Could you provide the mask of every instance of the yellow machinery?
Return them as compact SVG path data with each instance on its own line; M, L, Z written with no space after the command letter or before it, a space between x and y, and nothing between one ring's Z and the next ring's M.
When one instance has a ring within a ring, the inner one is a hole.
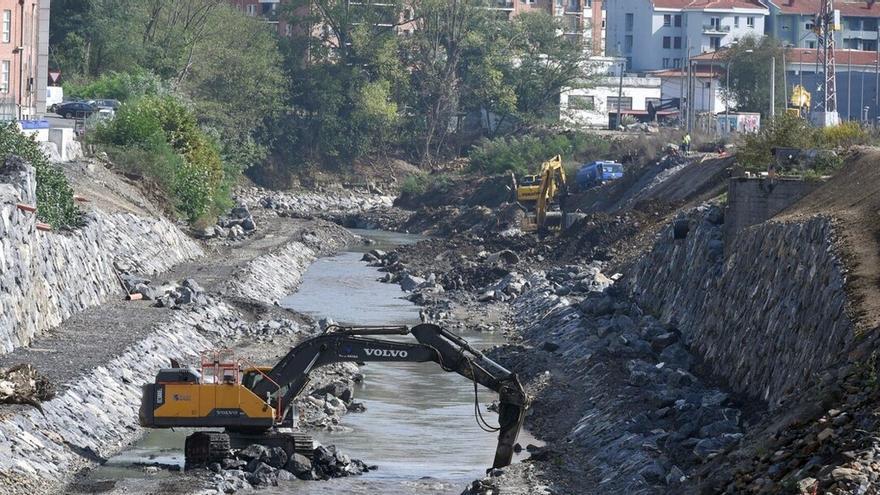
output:
M806 90L802 85L796 85L792 90L792 92L786 113L803 118L806 118L811 107L811 93Z
M537 231L541 233L546 232L549 228L562 225L562 204L568 192L566 178L561 156L557 155L542 164L542 171L534 200L535 204L534 211L528 209L522 225L522 230L528 232ZM519 187L517 191L519 196Z
M557 155L542 164L539 175L529 175L521 177L516 188L516 200L527 209L531 209L536 206L542 193L542 189L545 177L549 175L554 178L554 182L549 185L549 192L553 198L558 192L560 185L557 181L565 182L565 173L562 164L561 155Z
M143 386L139 420L141 426L151 428L193 427L219 429L223 431L197 431L186 438L185 455L187 467L221 461L230 449L256 443L270 447L282 447L289 456L295 453L312 456L313 440L307 435L285 430L295 426L294 400L307 386L310 372L319 367L340 362L435 362L446 371L456 372L464 377L499 393L499 426L493 429L499 432L494 468L506 467L511 461L515 443L523 421L528 399L516 375L497 364L451 332L432 324L422 324L415 327L331 327L324 333L300 343L272 367L245 367L227 351L208 353L202 357L200 370L182 367L173 362L172 367L160 370L154 382ZM372 336L413 336L416 342L377 339ZM408 438L403 441L418 441L417 437Z

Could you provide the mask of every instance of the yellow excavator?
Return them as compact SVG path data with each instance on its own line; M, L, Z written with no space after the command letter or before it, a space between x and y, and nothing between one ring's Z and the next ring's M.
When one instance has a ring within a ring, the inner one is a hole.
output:
M517 189L517 200L524 208L526 212L522 226L522 231L545 233L551 229L562 225L563 217L563 204L568 193L567 181L561 155L557 155L541 165L541 174L537 179L536 184L525 186L521 185Z
M811 107L811 93L806 90L802 85L795 85L792 90L792 92L786 113L797 117L807 118Z
M202 357L201 370L181 366L172 360L172 367L160 370L154 382L143 386L139 417L140 426L151 428L174 428L178 427L211 428L215 431L199 431L188 436L185 443L185 466L192 467L222 460L232 448L240 448L252 444L283 448L289 456L297 453L312 458L313 441L308 435L295 431L294 400L308 385L310 372L319 367L338 362L436 362L447 372L455 372L474 382L475 396L475 415L482 426L499 433L493 469L510 465L516 440L522 425L528 400L516 374L510 372L472 347L462 338L436 325L421 324L414 327L330 327L322 334L304 341L293 348L273 367L243 366L242 362L231 359L228 351L210 353ZM493 427L485 423L480 412L476 393L477 383L499 393L499 426ZM410 334L417 342L383 340L372 337ZM401 438L401 441L419 441L419 438Z

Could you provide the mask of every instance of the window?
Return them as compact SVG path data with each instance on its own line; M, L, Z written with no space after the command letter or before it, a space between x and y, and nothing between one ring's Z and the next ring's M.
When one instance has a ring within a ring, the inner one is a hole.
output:
M618 108L618 97L614 96L608 96L607 99L607 107L610 112L616 112ZM632 110L632 97L621 97L620 100L620 110Z
M633 49L633 36L631 35L626 35L624 40L625 46L625 53L631 53Z
M674 18L674 26L677 27L681 27L682 25L682 16L680 15L675 15Z
M0 93L8 93L10 89L9 87L10 75L10 61L4 59L0 64Z
M713 17L711 18L710 19L710 26L714 29L720 29L721 21L719 17Z
M11 32L12 14L11 10L4 10L2 20L2 43L9 43L11 40Z
M805 23L805 30L810 31L814 30L814 23L810 22L806 22L808 23Z
M681 64L682 60L681 58L677 58L673 59L673 67L676 68L681 68Z
M591 111L595 109L594 96L576 95L570 95L568 99L568 108L575 110Z
M750 16L746 18L746 21L747 27L753 29L755 26L755 17L751 16Z
M632 31L634 26L634 14L628 12L625 16L625 30L628 31Z
M806 42L807 48L811 49L815 49L816 47L816 42L812 40Z
M739 16L734 16L734 26L735 28L739 28L740 26Z
M249 16L255 16L256 14L256 5L251 4L246 6L246 11Z
M665 49L670 49L671 47L671 37L665 35L662 39L662 47Z
M682 47L682 37L674 37L673 41L673 45L674 49L681 49Z
M721 38L719 37L713 37L709 39L710 43L710 48L713 50L717 50L720 48L720 44Z
M862 30L867 31L876 32L878 25L877 18L866 18L863 22Z
M672 25L672 17L670 14L667 14L663 15L663 24L666 28Z
M666 69L669 68L670 68L670 58L663 58L662 61L662 68Z

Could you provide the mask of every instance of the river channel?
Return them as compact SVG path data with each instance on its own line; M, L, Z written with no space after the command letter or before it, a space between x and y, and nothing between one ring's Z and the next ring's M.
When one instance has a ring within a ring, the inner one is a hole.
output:
M292 493L303 494L458 494L471 480L481 477L492 462L497 440L496 434L481 431L474 418L474 384L457 374L445 372L433 363L370 363L362 367L364 381L355 389L355 399L366 404L366 412L348 414L343 419L344 432L310 432L322 444L333 444L346 453L379 468L363 476L319 482L291 482L259 491L268 495ZM369 246L354 246L337 255L319 259L309 268L298 291L283 300L282 305L318 319L331 318L339 323L364 325L419 324L419 308L403 298L405 294L397 285L378 282L381 272L360 261L363 253L370 249L386 249L423 239L417 236L377 231L354 231L375 241ZM147 462L182 464L182 445L188 430L176 431L151 431L133 447L113 458L96 472L127 483L121 479L142 476L135 465ZM502 335L470 333L462 335L478 348L486 348L503 341ZM497 422L497 415L485 412L486 406L498 397L482 387L479 392L480 407L489 423ZM519 439L522 445L537 442L524 432Z

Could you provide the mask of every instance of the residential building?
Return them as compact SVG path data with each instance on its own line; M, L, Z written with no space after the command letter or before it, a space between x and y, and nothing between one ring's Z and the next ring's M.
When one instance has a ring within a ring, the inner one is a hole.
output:
M605 0L606 18L606 54L625 57L629 70L644 71L684 67L689 56L716 50L748 35L764 35L764 20L770 11L758 0Z
M814 30L815 18L821 6L820 0L765 0L770 10L767 22L767 34L782 40L786 44L794 47L816 49L817 39ZM841 49L876 51L878 46L878 19L880 19L880 3L866 0L835 0L833 4L835 10L839 11L841 17L840 30L835 33L836 48Z
M48 77L48 28L49 0L0 0L0 120L25 120L45 112L45 90Z
M604 19L603 0L492 0L488 8L497 12L505 18L510 19L516 15L525 12L544 11L560 18L563 26L563 35L567 37L582 37L591 44L594 52L601 53L604 37Z
M640 120L648 120L648 106L651 102L656 106L661 102L661 79L656 77L624 73L621 79L621 71L626 62L624 58L606 57L595 57L591 59L597 72L604 74L589 88L567 90L560 93L560 121L573 127L610 128L616 121L617 113L633 116ZM676 109L666 113L678 113Z
M287 0L230 0L231 4L249 16L258 17L262 19L269 24L275 27L279 35L284 36L290 36L292 27L284 20L282 13L283 5Z

